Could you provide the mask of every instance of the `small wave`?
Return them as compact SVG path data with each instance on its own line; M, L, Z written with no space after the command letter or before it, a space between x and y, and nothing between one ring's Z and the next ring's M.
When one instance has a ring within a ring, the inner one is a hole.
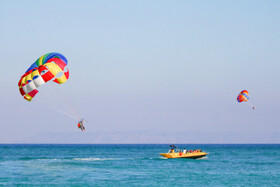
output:
M60 160L62 159L58 159L44 158L39 158L25 157L20 157L17 159L23 161L36 160Z
M73 160L89 161L101 161L114 160L114 158L73 158Z
M21 157L17 159L22 160L31 160L35 158L27 157Z
M61 159L51 159L44 158L40 159L36 159L39 160L63 160Z

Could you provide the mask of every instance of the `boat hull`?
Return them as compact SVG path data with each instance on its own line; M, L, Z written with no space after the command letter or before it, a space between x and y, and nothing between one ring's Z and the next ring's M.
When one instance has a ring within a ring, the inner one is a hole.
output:
M179 153L160 153L160 155L166 158L184 158L195 159L203 157L207 155L208 153L203 152L199 152L197 153L185 153L187 154Z

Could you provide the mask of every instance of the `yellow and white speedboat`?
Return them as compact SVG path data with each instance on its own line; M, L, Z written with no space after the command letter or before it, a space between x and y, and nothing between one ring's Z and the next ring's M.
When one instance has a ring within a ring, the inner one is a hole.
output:
M208 153L203 152L199 150L194 151L190 152L186 151L182 151L179 149L176 150L172 149L167 153L161 153L159 154L166 158L184 158L195 159L203 157L207 155Z

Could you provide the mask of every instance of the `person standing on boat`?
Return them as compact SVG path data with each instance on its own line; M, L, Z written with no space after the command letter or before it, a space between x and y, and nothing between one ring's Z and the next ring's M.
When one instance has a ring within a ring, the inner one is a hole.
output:
M178 147L174 146L174 144L170 145L168 145L172 148L170 149L171 153L174 153L174 149Z

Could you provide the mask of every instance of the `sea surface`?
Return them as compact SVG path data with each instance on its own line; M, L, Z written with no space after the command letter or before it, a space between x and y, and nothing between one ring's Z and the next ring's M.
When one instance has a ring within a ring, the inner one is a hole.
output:
M123 144L87 145L43 144L31 144L25 145L13 144L2 144L0 147L0 186L111 186L280 186L280 144L274 144L270 145L251 144L233 145L225 144L221 145L215 144L204 144L176 145L179 147L189 149L202 149L210 154L202 159L165 159L157 153L167 152L169 148L168 145L158 144Z

